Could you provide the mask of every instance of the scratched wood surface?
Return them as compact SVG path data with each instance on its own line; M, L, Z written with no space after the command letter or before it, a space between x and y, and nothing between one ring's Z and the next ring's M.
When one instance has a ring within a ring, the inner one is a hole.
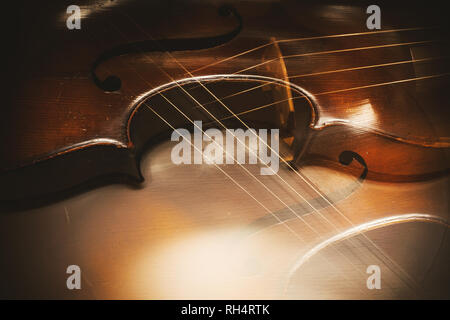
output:
M158 299L203 298L270 298L274 299L323 298L375 299L380 298L435 298L448 296L448 228L437 223L414 221L391 225L387 222L379 228L365 232L381 251L377 249L359 234L352 234L346 241L339 241L320 251L290 276L291 269L304 253L325 239L349 229L351 224L329 207L316 212L308 209L304 202L275 176L259 176L259 166L245 166L302 218L289 216L284 223L254 224L270 216L264 207L280 217L288 211L285 206L237 165L228 165L223 168L236 182L257 198L257 202L212 165L175 165L167 161L174 143L165 143L147 154L143 160L143 169L147 182L139 189L118 185L103 187L45 207L0 215L2 274L2 297ZM367 182L351 196L335 204L355 225L377 219L414 212L435 214L446 219L448 214L447 192L448 178L437 181L404 186L383 182ZM325 168L311 167L302 172L329 196L354 182L354 177ZM66 290L66 267L73 263L82 268L82 291ZM366 267L375 264L382 269L382 290L367 290ZM281 168L279 174L303 196L312 195L311 189L288 169ZM286 227L296 232L302 239L292 234ZM412 203L411 195L418 198ZM402 273L397 265L409 276Z
M66 29L68 1L56 4L28 3L10 14L11 44L2 81L5 94L1 121L0 182L0 298L121 298L165 299L176 298L256 298L290 299L305 298L395 299L450 298L448 218L450 119L447 96L449 63L448 27L441 11L428 5L382 3L382 31L366 30L366 3L271 1L231 1L233 11L221 16L221 2L116 1L80 1L82 24L80 31ZM195 120L223 129L204 112L203 104L229 127L242 127L236 117L228 118L223 103L252 126L281 129L283 153L279 175L261 177L258 165L223 165L220 170L213 165L173 165L169 155L174 144L166 141L171 129L145 105L150 105L176 127L192 129L192 125L172 107L170 101ZM82 291L66 290L66 267L75 263L82 268ZM146 49L156 45L152 39L175 39L178 47L198 43L203 49L161 51ZM382 274L382 290L367 290L368 265L380 265ZM106 90L94 80L104 80L110 75L121 79L120 90ZM233 75L242 79L197 81L202 76ZM102 58L109 51L126 46L128 51ZM347 163L340 159L345 151L355 156ZM201 102L198 106L182 90L191 94ZM290 122L290 108L294 109L295 127ZM205 86L217 95L217 99L205 90ZM176 81L190 78L179 87ZM284 88L279 81L292 84ZM258 108L267 104L274 108Z

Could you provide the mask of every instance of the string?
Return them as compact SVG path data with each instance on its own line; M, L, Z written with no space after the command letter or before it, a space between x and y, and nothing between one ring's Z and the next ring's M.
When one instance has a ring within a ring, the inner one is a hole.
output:
M320 192L317 187L313 186L302 174L297 171L263 140L252 131L250 131L260 142L264 143L274 154L292 170L313 190L322 198L342 217L353 226L354 225L349 218L345 215ZM285 184L305 202L323 219L339 232L341 231L330 221L324 216L290 185L276 173L275 173ZM238 120L248 129L251 128L243 121L219 99L200 81L196 80L199 84L201 86L212 96L231 114ZM190 97L194 101L217 122L225 129L227 129L225 125L205 108L190 94L182 87L178 83L177 81L172 79L176 85ZM378 251L400 270L409 278L411 277L394 261L368 238L364 233L363 235L371 244ZM165 52L167 54L184 70L193 77L193 75L176 59L169 53ZM126 15L139 29L151 39L155 40L149 35L127 15ZM247 147L243 144L250 152L254 152ZM412 42L410 44L416 44L419 42ZM294 211L292 212L297 216L298 216ZM235 136L234 134L232 135L239 141ZM333 51L338 53L338 50ZM382 47L381 45L376 47ZM257 156L260 161L261 159Z
M231 114L233 112L227 108L220 100L218 100ZM242 120L237 117L236 118L242 123L248 128L249 128ZM206 87L204 87L202 83L200 83L210 94L214 96ZM324 196L319 193L317 193L321 196L325 199ZM179 87L188 94L181 86ZM278 155L278 156L282 161L285 159L283 159ZM273 152L274 152L273 149L272 149L266 144L272 151ZM181 64L177 62L180 66L181 66ZM328 219L325 218L326 222ZM204 107L205 111L209 112L205 109ZM311 206L314 210L315 208ZM288 185L284 180L283 181ZM177 85L179 86L178 82ZM189 95L193 98L190 94ZM333 224L332 225L336 228ZM226 128L225 125L224 128ZM238 141L240 140L238 139L237 139ZM316 192L318 191L316 190L315 190ZM319 215L321 215L320 212ZM184 67L183 68L186 70ZM194 100L196 101L195 98ZM200 103L199 105L201 106ZM276 151L275 153L277 154ZM301 194L300 196L302 197ZM347 220L349 221L348 218ZM223 127L223 124L222 125ZM305 181L306 183L306 180Z
M297 238L301 240L303 239L285 223L286 222L280 220L274 213L269 210L259 201L233 179L228 175L226 174L228 177L257 202L258 204L262 205L264 209L272 215L284 226L292 233L293 232L296 237ZM158 94L160 95L173 106L180 111L175 105L160 92ZM145 82L150 85L137 71L134 72ZM354 264L351 260L349 260L350 264L355 267L355 269L361 273L362 273ZM254 176L251 173L247 172L253 177L266 188L268 188ZM336 249L340 254L344 256L344 258L348 258L346 256L341 253L338 249ZM295 211L291 211L295 214L294 215L298 216ZM286 207L292 210L289 206L286 205ZM345 274L343 274L344 278L347 278ZM162 117L158 115L158 116L161 120ZM306 221L302 221L306 224L307 224ZM170 77L167 73L165 74L169 77ZM203 129L202 131L206 136L207 134L203 132ZM223 172L223 171L220 167L219 169ZM245 169L245 168L241 166L241 168ZM317 231L315 232L320 235ZM306 243L307 242L303 240L303 242L305 242ZM216 141L212 139L214 142ZM164 73L164 70L160 70L163 71ZM304 219L299 218L302 220ZM187 119L189 119L188 116ZM216 167L218 167L217 164Z
M282 225L288 229L293 235L303 243L307 244L307 242L297 233L276 215L252 195L234 179L215 163L213 161L213 165L223 173L227 177L248 195L253 199L260 205L270 214ZM181 133L163 117L145 102L143 104L165 123L181 137ZM201 152L195 144L188 140L186 140L197 152ZM349 258L349 261L355 269L364 275L354 264ZM341 253L341 251L336 248L333 248L344 257L347 258L347 256ZM331 264L328 258L321 255L322 258L328 262L328 264ZM342 274L346 279L351 281L343 272ZM203 134L207 135L204 131ZM241 168L245 168L242 165ZM210 139L212 138L208 136Z
M274 193L258 179L253 175L244 167L238 163L244 171L251 176L267 190L271 194L278 200L287 208L299 219L319 236L320 236L320 233L308 223L300 216L288 205L283 201ZM159 92L159 94L179 112L183 114L183 116L196 126L207 136L209 136L202 130L188 117L175 105L167 98ZM361 272L348 257L342 254L339 250L335 249L345 258L360 272ZM178 87L186 93L200 105L187 91L176 82ZM299 194L291 186L291 189L304 199L304 201L308 203L311 207L313 209L317 211L308 201ZM135 71L135 73L139 75L141 79L150 85L139 73ZM161 69L167 76L173 80L170 75L168 75L165 71ZM280 180L281 179L288 185L286 181L279 176ZM248 147L244 145L250 152L252 152ZM213 142L218 143L214 140L209 137ZM241 143L243 143L239 139L235 139ZM227 128L224 126L225 130ZM323 218L327 220L324 216ZM204 110L208 112L210 111Z
M441 74L431 75L427 76L417 77L404 79L392 81L368 85L349 88L335 90L316 93L313 93L314 96L318 96L331 94L351 91L376 87L402 83L414 81L430 79L435 78L442 77L450 75L450 73L443 73ZM289 101L289 100L304 99L304 96L298 96L294 97L273 102L274 103L267 104L237 113L235 115L241 115L249 113L269 107L279 103ZM230 116L220 119L225 120L235 117L234 116Z
M340 230L318 210L303 196L299 193L277 173L271 168L270 168L275 175L298 196L314 210L318 215L339 232ZM175 80L163 70L161 70L188 96L210 116L226 130L228 129L225 125L200 103ZM308 223L283 201L254 176L251 176L258 181L263 187L286 207L298 218L306 225L318 235L320 236L320 233ZM233 112L214 95L209 89L204 86L202 82L197 81L202 87L220 103L221 103L223 107L233 114ZM257 159L264 163L258 155L251 150L241 141L234 134L230 132L236 140L244 146L247 150L255 155ZM280 155L276 152L264 141L259 138L254 132L250 130L255 137L265 144L278 158L283 160ZM182 113L185 118L192 123L199 129L199 127L173 104L164 97L169 103L181 113ZM187 71L186 68L168 53L180 67ZM238 118L237 119L248 129L250 129L248 125ZM242 168L249 173L245 167ZM136 23L135 25L140 28ZM293 168L288 165L292 170ZM153 38L147 35L148 37ZM321 197L324 197L320 194ZM150 58L150 60L154 60Z
M311 183L305 179L299 172L295 171L299 177L300 177L321 197L347 221L353 226L352 222L340 211L323 195L319 192L317 188L313 187ZM200 81L196 80L206 91L210 94L228 111L232 114L246 127L250 129L246 123L245 123L238 117L219 99L207 88ZM325 217L315 208L302 196L294 189L283 179L278 175L277 175L280 179L305 201L315 211L326 221L331 225L339 232L340 230L332 223ZM228 129L224 125L205 108L190 94L174 80L177 86L182 90L189 96L206 112L216 120L216 122L220 123L224 129ZM282 157L265 142L258 137L253 131L249 131L253 134L271 150L280 159L289 167L293 169L290 164L285 161ZM372 243L371 244L395 265L397 265L400 270L409 277L400 266L393 261L378 247L365 235L363 236ZM170 54L166 52L179 66L189 73L189 71ZM138 28L142 30L139 25L135 24ZM164 71L169 78L171 78L168 74ZM244 145L251 153L252 151L250 150ZM133 22L133 20L128 16ZM236 137L232 135L239 141Z
M438 56L440 57L435 57L419 59L407 60L400 61L381 64L368 65L364 66L348 68L332 70L319 72L302 74L298 75L290 76L287 78L291 79L305 77L309 77L327 74L343 72L375 68L388 66L404 64L431 61L448 58L448 56ZM247 93L253 90L259 89L268 85L273 84L270 82L266 82L266 83L244 90L219 98L223 100L240 95L241 94ZM217 102L214 100L202 104L205 106ZM302 96L296 98L304 98ZM279 102L283 102L287 100L283 100ZM325 93L318 93L322 95ZM316 96L317 94L312 93Z
M356 33L338 34L332 35L318 36L299 38L279 40L275 40L276 43L284 43L300 41L307 41L312 40L325 39L345 37L359 36L364 35L372 35L388 33L397 32L424 30L436 29L436 27L413 27L409 28L393 29L376 31L362 32ZM223 59L196 69L190 72L194 73L218 64L234 59L241 56L255 51L264 48L273 44L273 42L270 42L256 47Z
M306 53L291 55L286 55L268 60L262 62L240 70L235 72L236 74L244 72L249 70L275 61L281 58L285 59L290 58L310 56L327 54L347 52L358 51L368 50L375 49L393 47L400 46L415 45L436 42L436 40L428 40L424 41L406 42L402 43L388 44L362 47L343 49L332 50Z
M326 54L338 53L347 52L367 50L384 48L400 46L413 45L423 44L437 42L437 40L426 40L422 41L406 42L403 43L387 44L354 48L341 49L324 51L319 51L300 54L292 55L282 55L276 58L270 59L243 69L237 71L231 74L238 74L275 61L288 58L311 56ZM190 72L186 70L186 74L191 76L195 72ZM273 45L278 43L276 39L275 41L269 43L269 45ZM343 71L358 70L358 66L356 68L347 70L343 69ZM302 75L298 75L288 78L302 77ZM334 70L328 73L335 72ZM372 66L377 66L376 64ZM371 65L367 67L372 67ZM395 63L392 63L393 66Z

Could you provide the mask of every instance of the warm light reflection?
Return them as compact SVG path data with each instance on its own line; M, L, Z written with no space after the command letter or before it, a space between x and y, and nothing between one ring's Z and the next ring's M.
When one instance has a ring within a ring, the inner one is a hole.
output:
M355 125L360 126L364 126L368 127L374 125L376 122L376 115L371 104L369 99L364 99L357 104L346 109L346 113L348 114L347 118L349 122Z
M140 279L145 279L141 285L147 288L142 289L143 294L146 298L173 299L243 299L251 297L256 298L280 298L280 290L281 278L277 274L281 266L278 260L274 258L280 250L280 245L273 237L260 239L252 244L237 241L235 229L224 231L212 231L208 233L187 235L161 248L158 253L153 252L142 259L137 272ZM289 245L285 252L292 253ZM158 292L158 296L154 296L154 292ZM272 263L273 267L268 268Z
M239 247L233 246L228 234L219 232L213 232L200 235L186 236L162 248L157 255L152 254L148 260L143 263L140 273L144 279L148 279L149 287L156 285L162 297L183 298L227 298L239 287L239 273L237 269L235 256L239 254Z
M369 99L365 99L353 104L345 107L341 114L336 117L332 117L324 115L321 118L316 128L318 128L335 124L349 124L353 126L358 127L372 128L376 125L377 121L377 116L371 103Z
M89 18L98 13L100 13L113 7L116 7L120 5L124 5L127 2L129 2L129 0L117 0L113 1L96 1L87 5L80 5L81 17L81 19ZM65 22L67 19L69 15L64 8L59 18L61 22Z

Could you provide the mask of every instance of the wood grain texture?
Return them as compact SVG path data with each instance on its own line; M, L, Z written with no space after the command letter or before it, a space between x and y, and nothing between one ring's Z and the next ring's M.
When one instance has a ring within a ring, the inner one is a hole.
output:
M382 2L382 31L366 30L366 2L228 1L237 14L221 15L222 3L211 1L78 1L83 13L81 30L66 29L68 0L51 3L20 3L9 18L3 85L4 93L0 123L0 257L0 274L9 280L0 286L1 298L132 298L155 299L205 298L274 299L323 298L378 299L449 298L449 189L450 109L448 105L449 70L449 30L444 12L426 4ZM170 159L170 127L150 110L165 118L172 126L193 129L190 120L202 120L206 127L244 128L241 120L253 128L280 128L284 154L279 176L259 176L257 166L223 165L219 171L214 165L174 165ZM383 225L379 228L359 232L330 245L292 273L293 266L309 250L349 229L383 219L410 214L428 215L434 218ZM83 291L67 291L65 267L77 263L83 269ZM366 290L366 266L380 264L385 282L381 291ZM155 39L167 44L201 43L200 49L154 51ZM93 79L120 78L120 90L104 90ZM232 33L232 39L211 45L201 42ZM342 154L355 155L347 164L342 159ZM121 52L100 61L105 52ZM113 49L130 48L131 53Z

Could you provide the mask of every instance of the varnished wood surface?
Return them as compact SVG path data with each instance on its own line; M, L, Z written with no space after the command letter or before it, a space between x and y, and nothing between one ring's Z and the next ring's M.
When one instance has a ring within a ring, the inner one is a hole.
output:
M448 297L448 228L436 224L413 222L389 226L368 232L368 236L419 284L412 289L412 282L404 282L397 269L359 234L320 252L294 275L288 291L283 292L290 268L305 251L324 239L349 228L350 224L329 207L318 212L301 210L305 205L298 196L275 176L258 177L287 204L298 212L307 223L293 217L285 223L308 242L302 242L288 231L285 225L271 224L259 230L252 229L252 222L268 215L264 208L212 165L177 166L167 162L173 143L165 143L147 154L143 161L143 170L147 181L141 189L117 185L101 188L43 208L1 215L2 275L8 280L3 283L2 297L158 299L265 298L279 299L306 298L395 299ZM414 212L435 214L448 220L448 178L433 182L401 186L391 183L367 182L349 198L336 202L336 206L356 225L379 218ZM223 170L279 217L286 208L264 188L235 165L226 165ZM303 173L329 195L354 181L354 177L318 167L311 167ZM68 291L65 286L65 270L68 264L78 264L82 269L82 291ZM382 290L367 290L365 269L372 264L380 265L382 272ZM281 168L280 175L299 192L310 199L314 194L307 185L285 168ZM253 174L258 174L258 167L246 165ZM334 224L327 223L321 214Z
M230 2L242 19L242 28L232 40L212 48L168 52L136 52L106 59L94 69L100 80L112 75L121 78L122 88L108 93L93 82L92 65L103 53L121 45L157 39L206 38L228 33L240 25L235 15L221 16L218 11L222 3L207 2L84 1L80 5L84 13L81 30L69 31L65 25L67 3L30 3L19 7L4 80L5 95L1 120L0 183L0 249L1 298L141 298L145 299L190 298L258 298L291 299L304 298L397 299L449 297L448 178L449 139L448 76L448 29L438 9L425 5L383 4L383 30L390 32L367 32L365 3L273 1ZM207 86L236 114L274 101L276 106L241 115L250 125L276 127L297 142L289 151L296 154L294 172L282 163L279 176L259 176L257 166L247 166L257 181L237 165L222 166L229 177L210 165L175 166L170 160L171 144L165 141L172 130L144 106L147 102L177 127L193 127L160 96L162 91L194 120L211 120L174 84L174 80L226 74L248 75L292 82L288 91L276 82L243 95L238 92L249 88L252 82L187 80L181 85L231 127L241 127L201 85ZM435 220L417 219L386 225L357 233L329 245L291 272L304 254L350 229L383 219L414 214L430 215ZM66 266L79 264L83 271L83 291L68 291L65 286ZM382 266L383 290L367 290L365 269L371 264ZM296 129L275 120L289 105L279 100L293 95ZM366 168L355 160L346 166L339 159L343 151L352 151L363 158ZM284 223L273 223L273 215L282 219ZM302 242L287 227L303 238Z

